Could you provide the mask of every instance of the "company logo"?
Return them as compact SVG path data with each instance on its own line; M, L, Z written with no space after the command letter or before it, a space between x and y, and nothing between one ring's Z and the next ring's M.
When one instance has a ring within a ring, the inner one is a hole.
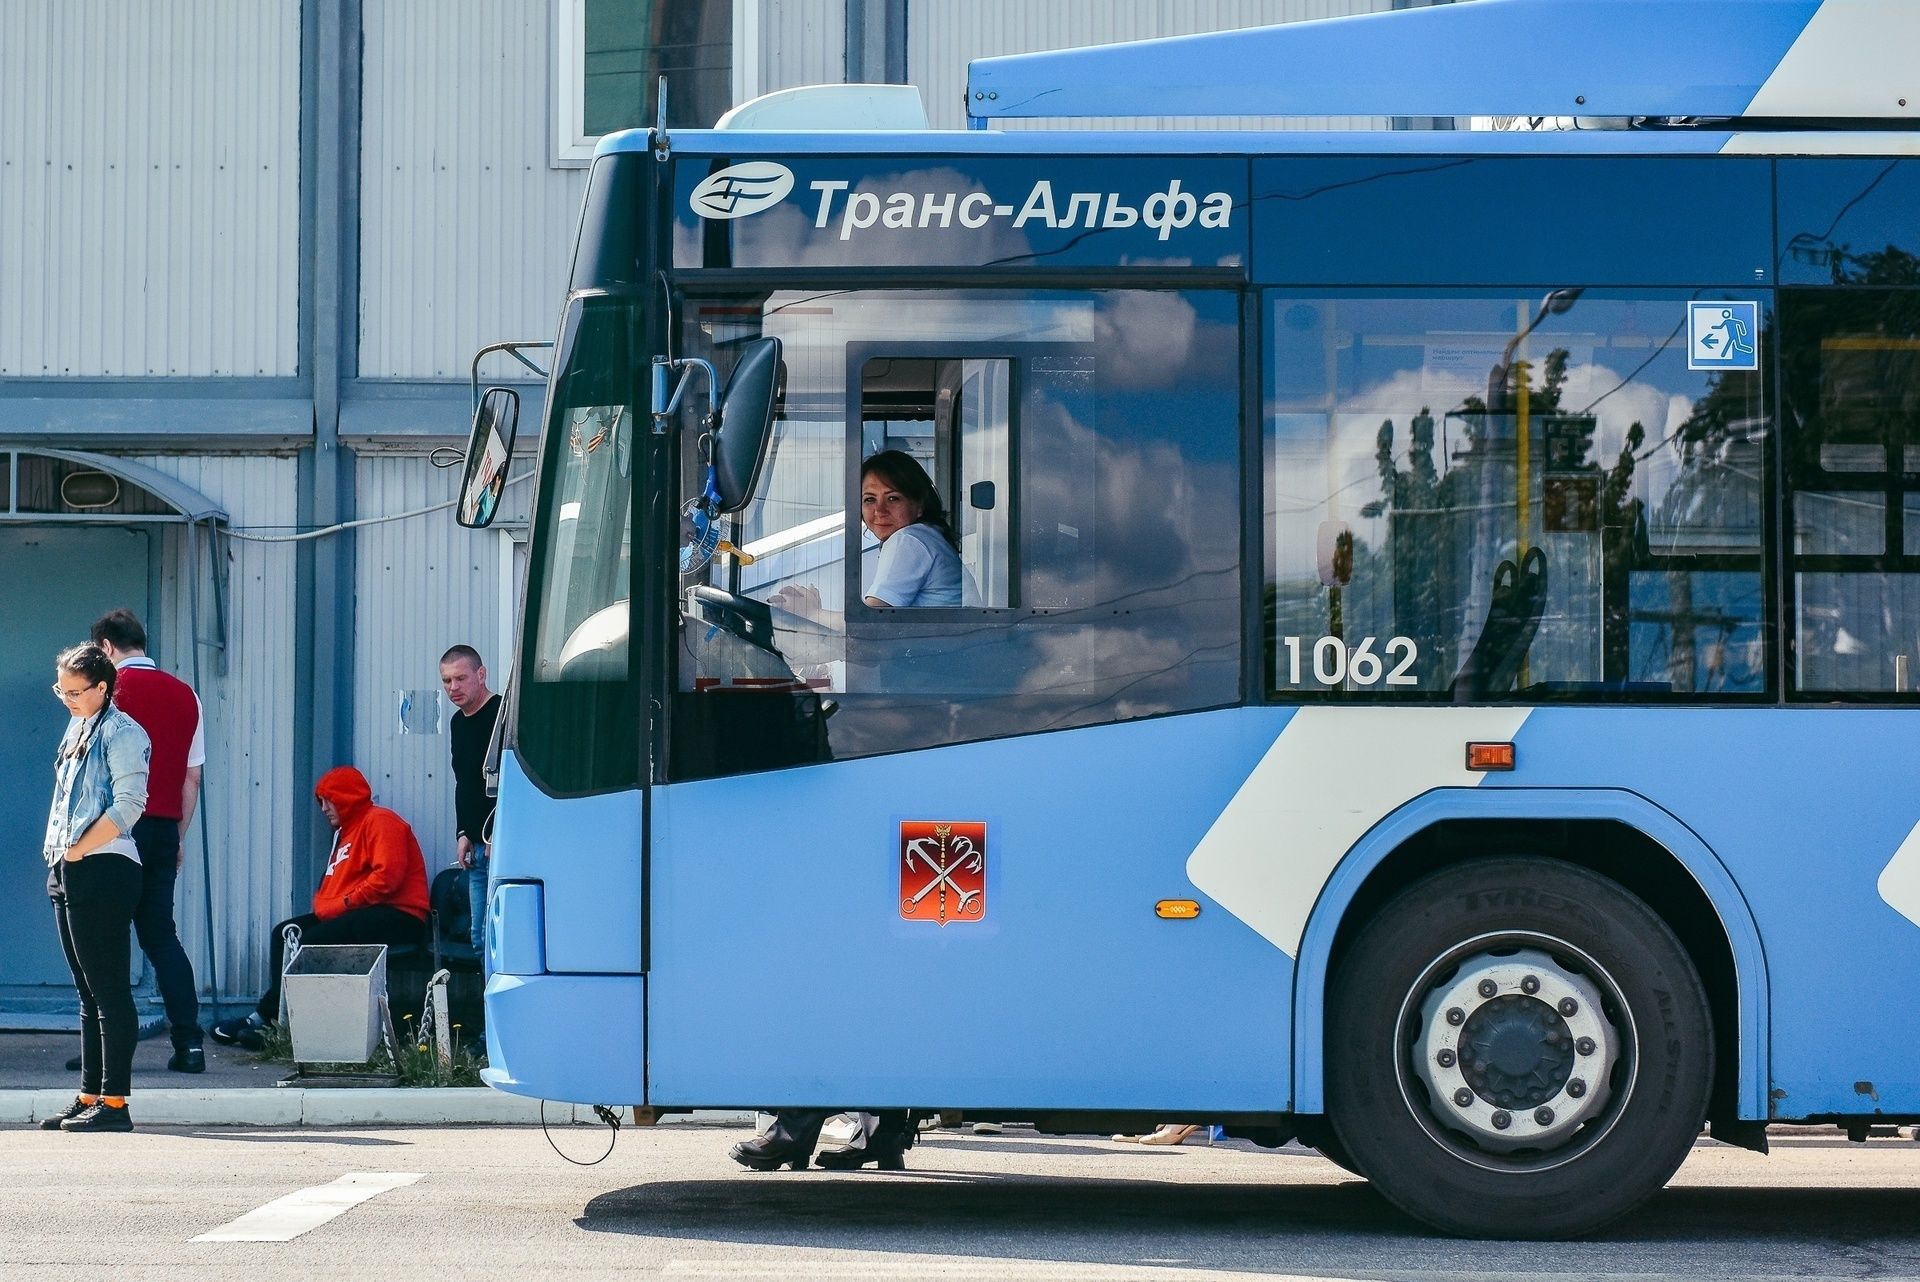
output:
M780 202L792 190L795 175L785 166L771 161L752 161L731 166L707 177L696 186L690 197L690 207L703 219L730 220L762 211Z

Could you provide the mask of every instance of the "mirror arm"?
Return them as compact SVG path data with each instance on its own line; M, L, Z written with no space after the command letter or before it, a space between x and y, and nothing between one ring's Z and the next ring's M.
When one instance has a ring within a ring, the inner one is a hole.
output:
M522 340L493 343L481 348L476 352L470 367L470 386L475 410L480 405L481 389L478 371L481 362L485 356L497 351L504 351L541 379L548 379L551 371L541 368L523 354L524 350L553 348L553 340Z
M702 420L706 430L711 430L718 417L718 406L713 403L713 390L718 384L713 366L703 358L691 357L676 360L657 355L652 362L654 435L665 435L669 431L668 420L677 411L695 372L705 372L709 390L709 407ZM680 375L678 382L673 384L669 396L668 389L672 374L677 371Z

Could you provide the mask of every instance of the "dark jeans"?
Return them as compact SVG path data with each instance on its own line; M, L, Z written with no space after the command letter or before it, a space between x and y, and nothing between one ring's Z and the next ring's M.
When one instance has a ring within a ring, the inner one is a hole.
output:
M284 947L283 929L290 924L301 927L301 944L379 944L398 945L419 943L424 936L425 922L391 906L377 905L363 908L350 909L336 918L324 920L313 914L303 914L276 924L272 931L270 985L256 1007L260 1017L271 1024L278 1020Z
M131 1065L137 1034L137 1018L129 978L131 951L129 928L141 895L141 869L119 853L99 852L75 862L59 861L49 870L48 891L53 906L57 929L79 995L82 1042L82 1093L124 1096L130 1091Z
M170 1025L172 1039L177 1050L202 1045L194 972L179 940L174 917L174 899L180 849L180 832L177 820L145 817L136 822L131 834L141 857L142 891L133 922L139 945L151 964Z

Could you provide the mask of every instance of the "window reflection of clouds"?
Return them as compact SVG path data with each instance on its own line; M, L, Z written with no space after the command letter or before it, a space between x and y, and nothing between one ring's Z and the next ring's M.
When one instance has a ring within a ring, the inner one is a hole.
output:
M854 343L1001 343L1021 362L1015 377L1015 510L1020 528L1021 608L1003 611L885 612L882 630L840 618L826 638L781 630L776 641L792 664L845 658L831 696L839 704L827 729L837 758L1231 703L1240 683L1238 299L1232 292L1183 294L1137 291L1082 293L782 290L764 298L758 331L783 338L788 370L783 414L761 496L782 506L751 518L754 538L847 510L847 346ZM840 609L845 515L827 535L743 572L742 587L762 598L782 579L817 584L824 609Z
M1668 313L1679 315L1685 299L1609 299L1586 296L1563 316L1540 317L1537 298L1274 300L1268 373L1265 518L1278 632L1358 636L1406 630L1442 654L1422 654L1421 690L1444 689L1478 635L1502 610L1491 585L1497 561L1518 561L1531 546L1548 552L1546 602L1529 642L1533 678L1599 684L1658 680L1676 692L1761 688L1764 668L1728 662L1722 633L1730 626L1743 642L1758 636L1762 434L1700 430L1714 376L1689 370ZM1528 362L1530 460L1524 513L1518 486L1514 381L1498 373L1507 355ZM1339 592L1323 586L1318 551L1328 521L1353 531L1358 553L1354 573ZM1710 576L1656 560L1710 554L1751 557L1753 567ZM1676 640L1687 617L1715 618L1713 647ZM1569 425L1581 452L1556 464L1548 457L1555 425ZM1695 672L1655 671L1655 652L1686 652ZM1634 622L1629 659L1624 619L1652 620L1664 610L1672 619L1655 629ZM1556 355L1565 364L1550 388L1548 366ZM1689 594L1673 579L1695 579Z

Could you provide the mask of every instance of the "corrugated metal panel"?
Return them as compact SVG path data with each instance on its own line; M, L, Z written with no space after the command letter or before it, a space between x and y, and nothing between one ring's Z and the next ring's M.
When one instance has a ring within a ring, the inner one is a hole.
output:
M289 376L297 372L300 6L296 0L7 0L0 13L0 376Z
M355 762L369 778L379 802L397 811L416 828L431 873L454 861L453 785L450 770L449 717L457 714L438 689L438 658L452 643L472 644L482 655L496 691L511 668L507 658L519 588L508 529L524 527L532 491L530 480L509 487L496 526L480 532L462 529L445 510L358 530L355 680ZM410 511L455 497L460 470L434 468L422 454L362 454L357 461L357 504L362 516ZM401 698L415 691L410 733L402 733ZM428 719L436 732L423 734L421 713L429 700L438 714ZM531 476L532 459L516 459L513 476Z
M761 5L759 93L808 85L846 82L845 0L747 0ZM736 50L741 44L736 32Z
M1122 0L1049 0L1044 5L1015 0L910 0L907 30L909 79L921 88L933 128L958 129L967 125L963 105L967 61L974 58L1196 33L1387 10L1392 0ZM1387 128L1387 118L1329 120L1299 117L1139 118L1102 120L996 122L995 128L1153 129L1164 128L1297 129L1329 126Z
M492 341L550 337L556 328L587 171L550 168L551 14L547 0L365 0L364 12L359 374L366 378L465 378L475 349Z
M207 720L207 759L201 813L188 837L177 923L204 992L207 980L206 880L202 873L199 827L204 822L211 845L214 951L223 1000L256 997L266 982L269 928L296 908L306 910L312 887L291 884L295 822L303 834L310 815L294 812L294 702L291 679L297 617L295 545L222 540L228 594L226 675L219 675L218 651L202 647L199 691ZM291 456L140 456L137 460L185 482L223 505L235 529L271 534L296 508L297 464ZM151 648L158 663L190 682L193 674L184 530L170 526L164 539L158 619L152 621ZM203 637L216 635L203 542L199 566Z

